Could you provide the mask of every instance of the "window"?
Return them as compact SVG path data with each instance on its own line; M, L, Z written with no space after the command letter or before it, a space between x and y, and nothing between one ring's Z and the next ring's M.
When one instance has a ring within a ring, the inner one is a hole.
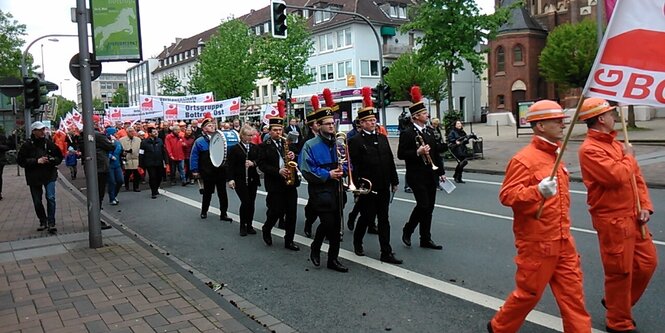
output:
M323 65L319 66L320 81L334 80L334 76L333 65L331 64L326 64L328 65Z
M337 65L337 78L340 79L345 79L348 74L352 74L352 62L350 61L346 61L342 62L338 62Z
M265 22L263 25L263 31L261 32L269 32L270 30L270 26L269 22Z
M268 95L268 87L269 86L266 85L262 86L262 95L263 97L267 97Z
M360 72L361 76L374 76L378 77L379 75L379 61L375 60L361 60L360 65L361 65Z
M315 19L315 24L321 23L327 21L329 21L332 17L332 13L329 12L315 11L314 15Z
M521 64L524 62L523 59L523 55L522 46L520 45L516 45L513 49L513 63L517 63Z
M305 73L310 75L310 82L316 82L317 78L317 72L315 67L310 67L305 69Z
M337 48L340 48L353 45L352 44L351 37L351 29L349 28L348 28L338 31L337 32Z
M497 73L500 73L505 72L505 55L503 47L502 48L501 46L497 48L496 55L496 67Z
M505 96L503 95L498 95L497 98L497 106L498 108L502 108L505 107Z
M405 7L398 5L391 5L389 11L389 15L391 18L395 18L406 19L406 7Z
M319 36L319 50L320 52L324 52L333 50L333 34L329 33L324 35Z

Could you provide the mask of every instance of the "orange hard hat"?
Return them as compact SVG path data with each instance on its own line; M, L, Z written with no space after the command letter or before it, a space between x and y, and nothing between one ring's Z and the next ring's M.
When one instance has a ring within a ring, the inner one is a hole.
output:
M591 118L595 117L604 113L615 109L616 107L610 105L605 99L593 97L585 100L584 101L578 117L580 121L584 121Z
M543 100L536 102L529 107L526 116L526 121L529 122L539 121L553 119L562 119L568 117L564 112L561 106L556 102L549 100Z

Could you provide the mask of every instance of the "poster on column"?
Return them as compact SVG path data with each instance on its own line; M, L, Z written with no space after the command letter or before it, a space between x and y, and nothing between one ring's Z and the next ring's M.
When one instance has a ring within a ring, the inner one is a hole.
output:
M165 105L164 116L164 120L186 120L203 118L206 114L210 114L214 118L233 116L239 115L240 107L240 97L229 99L223 101L206 103L168 103Z
M167 103L209 103L214 101L213 92L207 92L207 93L183 96L167 96L145 95L139 95L140 101L140 107L143 112L152 114L164 111Z

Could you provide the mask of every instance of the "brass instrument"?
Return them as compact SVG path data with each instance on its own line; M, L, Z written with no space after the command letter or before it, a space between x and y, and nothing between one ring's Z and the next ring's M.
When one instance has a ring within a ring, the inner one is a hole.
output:
M426 165L431 165L431 169L434 170L438 170L438 168L433 162L429 153L429 152L422 156L423 160ZM425 144L422 136L421 136L419 131L416 131L416 135L417 147L424 146Z
M371 190L373 184L368 179L364 178L359 178L362 182L360 187L356 186L353 181L351 160L350 155L348 151L347 138L346 134L342 132L338 132L335 136L336 137L337 147L338 162L343 171L343 164L346 163L348 172L348 179L347 183L343 185L346 191L354 193L354 195L362 195L376 192Z
M297 176L298 178L297 171L298 166L297 162L293 161L288 157L289 151L289 146L291 142L286 138L282 137L283 153L284 166L289 170L289 175L286 179L286 186L292 186L296 184Z

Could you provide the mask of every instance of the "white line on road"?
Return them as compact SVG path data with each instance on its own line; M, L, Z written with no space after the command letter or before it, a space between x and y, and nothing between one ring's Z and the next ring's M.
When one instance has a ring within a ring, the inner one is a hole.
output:
M496 311L505 302L501 299L465 288L418 273L413 271L389 264L385 264L378 260L368 257L361 257L357 256L350 251L340 249L339 255L345 259L378 271L422 286ZM561 332L563 333L562 318L532 309L526 320L535 324ZM160 190L163 195L196 208L200 208L200 202L188 198L165 190ZM295 234L294 241L304 246L311 247L311 239ZM273 227L272 234L276 236L284 237L284 231ZM220 211L218 208L210 207L209 212L219 215ZM253 226L260 228L264 225L257 221L253 221ZM234 218L234 222L239 219L238 215L229 212L228 215ZM299 197L298 202L301 205L306 204L307 200ZM322 251L327 253L328 248L327 244L323 244ZM593 333L600 333L604 331L592 329ZM259 194L266 195L265 191L258 191ZM400 200L407 201L406 199L398 199ZM489 214L493 216L496 214Z

